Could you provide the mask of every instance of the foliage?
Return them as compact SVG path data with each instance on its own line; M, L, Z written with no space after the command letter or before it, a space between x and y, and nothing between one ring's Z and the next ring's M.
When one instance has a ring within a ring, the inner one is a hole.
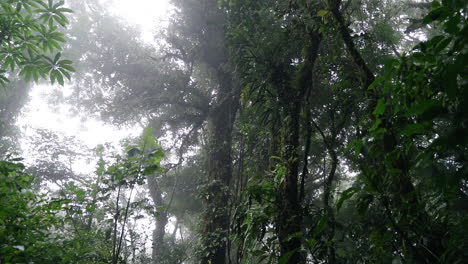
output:
M67 200L57 199L51 199L33 189L33 184L34 178L24 172L25 167L18 158L11 158L8 160L0 161L0 261L3 263L27 263L33 261L36 263L46 263L55 262L61 258L61 252L55 244L60 243L59 239L53 234L53 230L63 225L63 219L57 215L67 204Z
M247 198L240 204L236 207L234 215L234 233L231 238L238 244L247 263L261 263L262 261L273 262L278 256L279 249L273 220L278 217L280 209L275 199L281 183L284 179L285 167L278 164L273 174L262 179L260 175L251 178L245 191Z
M386 215L388 228L396 232L396 236L375 228L370 241L377 249L384 250L380 245L389 244L393 239L414 246L402 247L402 258L406 261L423 261L447 263L455 263L463 259L463 249L466 245L462 238L465 234L454 234L466 224L466 210L457 206L466 202L466 186L467 128L466 123L467 97L466 70L463 65L467 62L467 29L464 14L465 5L458 1L434 1L430 12L424 19L424 23L430 23L441 29L441 34L433 37L416 45L412 51L398 59L389 60L386 64L382 76L376 79L369 89L373 89L380 97L373 113L374 124L369 130L369 135L362 140L360 153L371 153L361 164L362 170L361 178L363 186L356 191L355 187L348 190L342 198L347 199L355 193L359 194L357 206L365 210L372 202L380 203ZM375 166L377 160L381 161L379 165Z
M149 215L157 216L158 212L146 206L148 200L143 198L136 199L134 192L136 186L144 184L147 175L152 174L161 169L159 164L164 155L163 151L152 136L152 130L147 128L136 144L126 143L124 154L117 153L111 149L110 158L106 158L106 149L103 145L97 148L97 152L99 159L96 170L96 179L81 187L71 180L59 194L72 202L66 211L67 217L73 224L73 231L76 236L73 242L78 251L73 262L78 263L116 263L121 260L123 249L126 245L126 238L134 231L127 231L130 219L137 220L141 218L141 210L146 211Z
M61 53L55 51L60 51L65 41L64 34L58 31L58 26L64 27L68 24L68 20L65 14L72 11L64 6L64 1L57 2L50 0L46 1L40 0L11 0L2 2L0 8L0 61L1 65L0 74L0 84L4 87L12 76L8 71L12 72L16 69L19 69L19 74L28 81L32 79L37 82L41 76L44 80L48 76L52 84L56 81L63 86L65 77L70 80L70 72L74 72L74 68L71 66L72 62L68 60L61 60Z
M401 4L396 2L359 1L360 10L355 9L353 0L340 6L341 1L328 1L328 5L338 4L344 21L346 40L335 37L338 22L325 7L316 12L321 19L320 23L301 14L301 3L292 1L288 7L268 1L228 1L233 15L231 28L228 35L245 88L241 99L247 116L241 125L257 135L256 141L248 144L247 149L264 148L262 153L252 152L244 172L252 182L245 190L244 197L237 208L233 224L236 231L241 254L246 263L263 255L270 256L275 253L274 236L264 235L270 226L279 227L275 221L280 213L271 200L272 194L281 195L281 190L268 188L276 182L265 172L250 173L261 164L261 155L275 156L266 140L258 137L264 130L273 129L269 139L274 145L276 133L285 132L292 116L283 117L282 94L273 88L295 79L286 77L307 58L302 54L294 53L307 45L298 37L287 37L301 32L300 23L306 23L309 34L315 24L323 35L319 61L310 84L314 87L306 109L312 113L312 118L301 112L303 130L301 148L307 152L307 137L323 137L323 145L313 144L313 148L330 151L330 157L304 152L304 172L311 171L327 175L333 171L333 157L347 143L356 147L356 155L339 154L338 158L345 163L345 171L351 168L360 174L351 188L346 190L336 202L336 207L328 210L325 197L321 200L311 196L313 201L302 203L304 218L302 240L303 247L309 249L309 256L316 261L331 261L332 257L344 263L385 263L393 261L440 262L447 263L463 259L461 235L451 236L443 233L444 228L459 230L467 221L458 205L466 201L466 128L465 108L466 88L466 47L465 4L459 1L433 2L432 11L423 19L424 23L434 25L432 33L441 32L420 44L407 54L400 53L409 42L403 43L402 25L395 24L398 18L384 15L382 9L401 14ZM375 82L366 91L355 89L364 83L355 67L357 56L368 69L378 73ZM342 183L343 178L328 176L330 180L317 183L324 186L324 193L335 187L333 182ZM314 122L315 131L307 136L307 122ZM324 165L321 171L314 158L322 157ZM277 141L278 146L294 147L285 140ZM345 58L350 45L353 49L353 58ZM266 127L251 129L252 124ZM351 213L353 206L357 207L357 213ZM263 170L275 170L264 165ZM309 175L312 181L318 176Z
M127 144L124 154L112 153L112 160L105 159L103 147L98 148L99 160L95 179L78 184L69 178L57 194L39 192L35 187L36 178L24 172L26 167L16 159L0 162L0 251L0 261L7 263L18 263L34 261L36 263L108 263L123 259L123 247L127 247L126 237L135 232L125 230L130 218L136 221L141 218L141 211L154 215L159 213L145 206L147 199L136 199L132 194L135 186L143 184L146 176L160 170L159 164L164 155L162 150L151 135L152 131L148 129L136 144ZM119 190L116 196L114 190Z

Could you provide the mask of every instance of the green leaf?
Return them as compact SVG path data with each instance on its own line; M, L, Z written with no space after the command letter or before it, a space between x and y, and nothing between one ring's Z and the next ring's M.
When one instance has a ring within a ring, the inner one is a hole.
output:
M85 190L81 188L77 188L75 192L75 196L76 195L78 200L80 201L84 201L86 193L86 191Z
M322 17L326 17L324 16L328 15L329 11L327 10L321 10L317 12L317 16Z
M52 85L55 83L56 79L56 77L53 71L49 73L49 75L50 81Z
M34 81L37 83L39 80L39 75L37 71L34 71L33 74Z
M307 243L308 248L314 248L318 241L315 239L310 239L306 241Z
M342 205L346 200L350 199L353 195L359 191L360 190L354 187L351 187L343 192L340 197L337 203L337 210L340 210L342 206Z
M377 130L382 122L381 119L376 119L376 120L373 125L369 130L371 132Z
M76 72L76 71L72 66L68 65L60 65L61 68L65 69L70 72Z
M442 21L450 14L450 10L449 10L445 7L441 6L443 7L439 7L432 10L430 12L427 16L424 17L423 22L425 24L429 24L435 21Z
M65 74L65 77L69 80L71 80L71 76L65 69L61 68L59 68L59 70L64 76Z
M295 233L294 233L288 236L285 240L285 241L289 241L294 238L298 238L302 237L303 233L301 232L297 232Z
M449 19L444 25L444 31L450 34L457 34L459 31L460 30L458 26L459 25L461 20L460 15L461 14L457 14Z
M26 82L29 82L31 79L32 71L29 67L26 71L25 78Z
M69 60L62 60L58 63L63 66L64 65L68 64L72 64L73 62Z
M162 172L162 168L160 166L156 165L151 165L146 167L145 167L143 171L143 174L149 176L147 175L152 175L156 173L160 173Z
M386 102L384 98L380 98L377 103L377 105L374 111L373 112L374 116L378 117L379 116L384 114L385 112L386 106Z
M346 148L344 150L345 153L349 152L352 149L354 149L354 155L357 157L361 152L363 145L362 140L360 139L354 139L354 140L350 142Z
M426 42L426 44L430 46L434 46L436 45L444 39L447 37L440 35L436 36L435 36L431 39Z
M371 85L369 85L368 90L373 90L375 88L387 79L387 77L385 76L380 76L378 77L373 81Z
M452 37L447 37L449 38L444 38L441 42L436 45L435 48L434 47L436 53L439 53L443 50L451 43L453 39Z
M64 84L64 80L63 75L59 72L61 71L56 70L56 74L58 83L63 86Z
M167 206L157 206L155 207L156 211L165 211L167 208Z
M60 58L61 54L59 51L55 56L53 60L53 63L56 64L57 64L57 63Z
M323 232L328 225L328 217L325 215L323 215L320 219L317 224L312 231L312 237L316 237Z

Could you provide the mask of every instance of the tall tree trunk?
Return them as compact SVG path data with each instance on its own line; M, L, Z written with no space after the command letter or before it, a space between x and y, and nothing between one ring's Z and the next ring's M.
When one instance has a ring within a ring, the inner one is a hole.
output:
M282 157L286 164L286 172L283 186L280 195L279 201L280 209L280 213L278 221L278 232L280 244L280 253L282 257L288 254L292 254L287 263L303 263L305 260L301 250L301 238L297 234L301 232L302 218L302 209L299 201L298 190L299 153L298 155L299 141L299 131L300 127L299 118L301 107L298 101L295 100L286 105L285 104L287 115L283 137L284 145Z
M162 263L162 253L165 247L164 239L165 233L165 228L168 222L168 218L166 210L160 210L155 222L155 228L153 232L152 253L152 263L157 264ZM155 180L155 175L151 175L147 177L150 194L156 207L164 205L162 196L162 192L156 179Z
M237 108L237 104L238 96L234 93L237 89L234 84L232 74L222 71L217 72L219 86L218 95L218 102L210 112L208 119L208 142L207 183L204 190L203 197L204 206L202 248L202 254L201 259L202 263L226 263L227 251L227 245L229 222L229 205L230 198L229 187L232 176L232 160L231 156L232 142L232 130L234 118Z
M327 247L328 263L336 263L335 243L333 242L335 234L335 215L333 207L331 203L333 199L333 183L335 179L335 176L338 163L338 160L336 152L332 146L328 146L328 151L331 158L331 168L328 176L325 183L324 188L324 192L323 197L324 203L325 213L328 219L328 231L327 233L329 246Z
M200 243L197 253L201 263L222 264L226 262L227 248L226 243L229 225L229 207L230 199L229 186L232 176L232 160L231 156L232 128L235 115L237 110L240 91L239 86L234 82L236 78L232 69L230 69L226 39L226 29L228 25L226 9L221 8L218 0L181 0L173 1L179 13L185 17L179 21L175 21L174 28L179 28L183 41L170 41L174 48L179 52L183 53L183 57L190 61L190 68L200 69L193 77L196 81L199 77L202 82L195 82L195 86L200 85L203 90L208 90L211 100L206 118L206 135L207 143L205 147L206 153L206 176L205 183L200 188L200 196L203 200L204 209L201 226ZM192 42L185 48L184 41ZM209 79L206 83L204 78Z
M288 263L292 264L305 263L305 256L302 250L301 232L302 228L302 207L299 195L299 183L298 179L300 158L299 154L300 122L300 117L303 105L305 104L307 91L312 88L313 78L313 69L317 57L321 39L320 35L316 32L312 32L310 42L304 49L304 61L298 71L294 80L289 80L287 71L282 67L278 67L274 75L274 83L279 84L278 89L283 116L283 130L282 137L283 141L282 158L285 163L286 169L284 181L278 199L279 210L280 212L277 221L277 228L280 247L280 258L286 258Z

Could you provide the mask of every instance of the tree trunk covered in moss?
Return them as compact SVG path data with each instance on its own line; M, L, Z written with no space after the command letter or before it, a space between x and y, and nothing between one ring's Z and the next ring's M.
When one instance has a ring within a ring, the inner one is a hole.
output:
M299 143L301 122L300 118L303 107L307 99L308 90L312 89L314 65L318 54L321 38L318 33L312 31L310 41L304 49L304 61L296 72L293 79L289 77L290 75L284 67L278 67L273 77L278 85L279 102L282 110L283 127L282 136L282 158L286 168L286 172L284 176L284 180L278 197L279 213L277 221L277 228L280 247L280 258L288 259L286 263L296 264L299 263L305 263L305 255L302 250L302 207L299 195L299 186L300 142Z
M279 199L280 213L278 219L278 234L280 242L281 257L293 252L287 263L304 263L305 259L301 251L301 240L300 236L294 235L301 232L302 218L302 208L299 200L298 189L299 153L298 154L299 144L299 136L300 124L299 119L301 108L300 101L294 98L284 98L283 105L286 115L284 119L284 130L283 138L284 144L282 156L286 167L286 172L282 188ZM283 96L286 97L286 92Z
M229 187L232 176L232 159L231 155L232 145L232 131L234 116L237 110L237 96L232 96L235 89L232 75L223 71L218 71L218 80L219 84L218 97L219 103L210 112L208 119L208 137L207 170L207 182L203 193L204 211L202 229L202 248L201 257L202 263L226 263L228 231L229 227L229 204L230 198Z

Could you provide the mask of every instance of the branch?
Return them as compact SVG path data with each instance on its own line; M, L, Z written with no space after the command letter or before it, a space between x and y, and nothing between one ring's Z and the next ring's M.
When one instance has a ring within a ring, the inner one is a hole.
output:
M344 19L340 11L341 0L330 0L328 1L330 8L330 10L334 18L338 24L338 30L347 48L349 53L353 60L353 61L360 70L362 75L363 84L365 85L364 89L367 89L374 80L375 78L374 74L373 74L357 49L354 43L350 34L349 35L349 30L345 23Z
M404 33L408 34L417 30L426 26L425 25L423 22L423 19L416 19L410 18L409 21L410 21L410 25L408 26L404 32Z
M311 122L314 126L319 132L323 139L323 141L327 149L331 148L330 147L328 140L322 129L321 129L313 119L312 117L310 120Z
M303 168L301 178L300 192L299 199L302 202L304 200L305 186L305 177L307 176L308 172L308 156L310 151L312 132L312 127L310 122L311 118L310 110L308 110L306 114L306 127L307 125L306 132L306 139L304 155L303 160Z
M167 216L168 212L168 211L172 204L178 181L177 173L175 173L174 178L175 176L174 184L172 190L171 196L169 202L166 207L165 209L165 213Z
M174 146L178 141L182 140L178 153L178 162L176 163L169 164L168 168L166 168L166 172L170 171L172 169L181 165L184 159L183 158L184 150L188 148L188 144L189 140L198 129L200 129L203 124L205 120L205 118L200 118L193 126L191 130L186 134L181 136L174 142Z

